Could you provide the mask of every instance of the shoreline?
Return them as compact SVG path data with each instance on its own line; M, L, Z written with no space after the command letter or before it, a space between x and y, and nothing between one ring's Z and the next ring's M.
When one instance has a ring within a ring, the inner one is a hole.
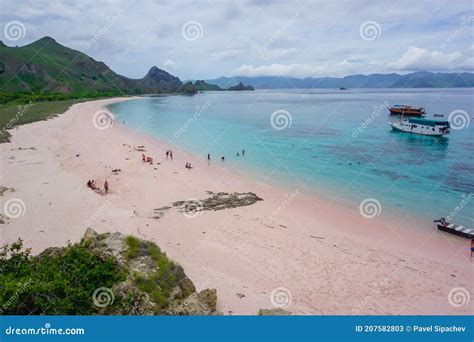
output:
M301 199L305 206L311 206L311 202L316 202L318 207L330 207L334 206L338 211L344 211L348 210L359 213L358 204L354 198L342 200L339 195L332 191L329 187L325 187L321 193L317 194L315 189L303 190L287 182L271 181L273 180L263 182L259 180L257 169L248 170L243 167L236 169L229 168L227 163L222 163L217 159L211 164L202 156L195 155L192 151L164 142L161 138L152 135L148 133L125 125L120 124L115 127L123 134L133 135L136 139L144 139L152 145L165 145L167 149L177 150L182 154L188 156L190 160L202 167L211 168L213 172L225 172L232 176L240 179L253 186L270 191L277 192L280 197L282 193L285 198L293 196L298 191L297 197ZM416 231L421 234L432 233L434 225L430 220L429 222L411 213L407 213L402 220L410 223L401 224L401 228L412 230L410 226L423 224L423 230ZM392 207L387 210L383 210L383 218L378 219L384 222L388 221L392 225L398 226L396 214ZM130 100L140 100L142 97L137 97ZM115 114L108 109L109 105L105 105L104 108ZM375 232L371 232L367 235L369 237ZM332 198L334 193L338 199ZM379 217L374 217L376 222ZM164 154L165 148L162 148Z
M258 309L274 308L270 295L276 289L285 289L288 305L283 308L297 314L362 314L473 314L473 304L458 308L450 305L446 297L452 288L463 287L472 292L472 265L469 260L468 240L435 231L425 231L412 226L412 222L399 224L385 215L371 219L362 217L357 208L342 204L328 205L323 198L291 193L273 185L265 186L233 170L207 162L201 158L168 145L156 138L144 135L120 124L103 130L93 128L92 115L112 103L137 98L115 98L77 104L56 118L21 126L12 131L11 143L2 143L2 186L15 188L14 192L5 193L2 199L19 198L25 202L25 215L8 221L2 228L2 240L10 242L21 236L35 254L48 247L63 245L69 240L76 241L82 236L87 224L99 232L118 231L154 241L174 260L182 265L199 290L208 287L218 290L218 309L225 314L257 314ZM253 192L264 200L253 205L217 211L204 211L192 219L177 210L168 209L160 219L154 218L157 209L178 201L194 198L202 200L210 196L206 192ZM109 180L111 192L106 196L99 195L84 186L88 179ZM141 153L131 148L144 145L148 154L154 157L155 165L142 164ZM166 160L164 153L168 148L174 151L175 161ZM194 170L184 169L185 162L192 162ZM122 169L114 175L112 169Z
M341 169L347 169L342 173L354 170L351 174L355 177L362 175L370 180L352 187L335 170L331 173L325 172L320 176L308 176L309 168L299 174L297 170L272 173L271 170L278 170L277 166L259 162L255 157L263 151L254 151L251 145L245 141L231 142L236 150L249 144L249 158L235 157L235 152L222 152L226 157L225 163L221 163L219 158L214 159L213 153L213 164L222 164L226 169L250 180L258 181L291 193L297 184L305 196L332 202L337 206L352 209L358 206L365 198L374 197L380 202L385 217L389 216L392 221L398 221L402 218L412 226L418 226L423 233L430 233L433 227L433 219L448 216L451 211L459 202L457 195L439 203L431 197L416 202L412 200L416 195L409 184L399 184L405 177L412 183L422 183L423 179L413 178L409 180L409 172L403 172L396 178L391 175L382 177L382 185L372 172L376 171L370 162L361 165L345 166L343 161L337 163ZM128 104L123 107L115 106L109 106L116 117L126 121L126 128L140 135L155 137L160 141L164 141L175 146L182 151L206 161L207 151L213 152L213 147L205 143L198 143L194 145L180 135L172 134L173 130L163 131L164 127L157 122L150 121L151 125L158 124L158 130L151 129L133 117L127 118L131 111ZM397 187L400 185L402 190L406 187L407 191L402 193L390 190L380 193L380 186ZM470 226L468 215L457 215L455 223ZM177 119L172 119L175 124L184 126L189 125L185 115ZM134 100L135 104L129 106L140 108L139 100ZM431 183L427 182L420 191L424 191ZM388 181L383 182L383 178L389 179L392 177L392 184ZM212 139L208 140L203 141L212 145ZM328 161L320 163L330 165ZM318 172L319 165L314 165ZM380 184L376 188L373 184ZM382 168L381 173L385 174ZM433 185L430 189L437 186Z
M318 185L323 188L311 188L307 186L302 191L302 187L296 187L290 181L281 179L275 180L262 179L259 174L265 170L256 168L243 166L236 164L234 169L227 163L221 163L217 157L213 162L213 166L231 173L236 176L244 179L248 182L258 184L256 185L274 189L289 194L293 193L298 188L301 193L298 197L304 197L308 201L315 200L319 202L319 205L324 205L328 202L336 207L340 210L355 210L359 205L361 200L351 197L342 198L345 190L341 188L337 190L330 187L335 184L327 185L328 184ZM393 205L386 206L383 202L382 208L384 220L388 220L393 223L400 221L400 215L403 219L405 228L415 226L417 226L421 234L431 234L435 226L432 221L434 217L429 215L423 216L416 212L403 208L398 208ZM132 134L138 137L147 137L155 144L161 144L165 143L168 147L178 149L183 153L192 157L196 160L200 161L202 165L207 164L207 160L204 155L196 155L194 151L179 146L166 143L163 139L143 130L120 124L116 127L123 130L125 134L127 133ZM143 97L137 97L130 100L138 100L143 99ZM116 115L113 111L109 109L109 105L106 105L107 110Z

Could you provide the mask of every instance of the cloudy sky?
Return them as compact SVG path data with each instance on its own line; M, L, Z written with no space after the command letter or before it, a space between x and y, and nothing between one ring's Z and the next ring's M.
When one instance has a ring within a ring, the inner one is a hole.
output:
M443 71L474 71L474 13L472 0L399 1L395 0L270 1L256 0L225 1L221 0L183 1L94 1L0 0L0 19L2 39L9 46L27 44L46 35L55 38L59 43L81 51L109 65L115 71L128 77L141 78L153 64L185 79L209 78L237 75L250 76L277 75L301 77L314 76L343 76L356 73L393 72L405 73L418 70Z

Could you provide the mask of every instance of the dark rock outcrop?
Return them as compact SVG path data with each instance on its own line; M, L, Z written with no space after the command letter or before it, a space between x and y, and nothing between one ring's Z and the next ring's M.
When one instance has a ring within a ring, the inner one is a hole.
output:
M197 90L195 86L190 82L191 81L187 82L180 87L179 92L182 93L190 95L193 95L197 93Z
M230 91L254 91L254 88L250 85L244 85L241 81L238 85L229 87L227 90Z
M180 210L185 212L189 210L217 210L229 209L244 206L252 205L259 201L263 201L263 199L259 197L253 192L241 193L236 192L231 194L224 192L215 193L211 192L207 192L213 196L202 200L198 200L178 201L171 204L175 207L178 207Z
M288 316L292 314L292 313L286 310L280 308L276 308L274 309L260 309L259 314L261 316Z
M222 91L223 89L216 85L208 83L203 80L198 80L196 81L195 81L194 85L198 91Z
M174 76L163 70L155 66L153 66L148 72L145 77L138 81L135 88L138 92L143 93L151 94L162 93L173 93L178 91L183 85L179 78Z

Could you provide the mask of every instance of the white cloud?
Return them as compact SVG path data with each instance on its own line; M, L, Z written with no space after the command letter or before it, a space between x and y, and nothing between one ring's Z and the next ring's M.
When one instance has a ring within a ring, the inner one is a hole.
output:
M271 65L264 65L255 67L252 65L243 65L238 68L234 70L234 74L238 76L247 76L251 77L260 76L285 76L302 77L315 75L321 73L321 68L315 66L309 65L297 64L285 65L276 63Z
M277 60L297 55L299 52L299 50L295 48L279 49L267 49L258 47L261 51L260 55L259 55L262 59L263 60Z
M175 70L176 68L176 62L171 59L167 59L163 64L163 67L168 70Z
M470 71L474 70L474 59L469 50L465 53L458 51L446 54L438 51L432 51L428 49L411 46L407 50L398 60L386 62L365 60L361 63L354 63L347 59L340 61L334 61L317 64L280 64L276 63L269 65L265 65L255 66L251 64L246 64L234 69L232 75L253 77L262 76L272 76L295 77L302 78L307 77L330 76L344 76L357 73L367 74L379 72L399 72L403 73L419 71L430 71L439 72L446 71L455 72Z
M254 66L252 65L242 65L232 71L237 76L246 76L250 77L265 76L272 76L295 77L299 78L325 76L343 76L355 73L374 72L378 67L372 63L367 62L362 65L359 63L352 63L346 59L339 62L329 63L327 62L316 65L306 64L280 64L276 63L269 65Z
M410 46L404 54L396 61L388 64L389 69L404 71L428 70L433 71L454 71L471 70L473 69L472 58L469 57L460 52L444 53L436 50L432 51L428 49L412 46Z
M216 59L216 60L221 61L228 61L234 59L238 59L242 57L245 53L246 52L242 49L231 49L233 48L225 50L216 52L214 52L210 55Z
M472 13L472 0L451 1L443 0L367 0L355 2L351 0L326 1L318 0L276 1L272 2L252 0L215 1L211 2L192 0L156 1L141 1L139 6L129 1L70 1L6 0L1 2L0 39L9 44L1 34L6 23L13 20L21 21L26 27L26 36L13 44L24 45L48 34L62 44L85 52L95 59L103 61L115 71L129 77L142 77L152 65L161 65L183 79L206 79L224 75L231 76L234 71L244 74L271 74L306 76L342 76L352 73L385 72L391 62L395 71L416 67L425 56L431 62L426 66L446 69L447 64L455 65L459 61L459 68L472 67L472 54L465 51L472 45L471 26L465 25L467 13ZM373 20L381 26L382 34L376 41L364 41L359 35L360 23ZM182 25L189 21L197 21L203 26L204 36L192 43L182 38ZM86 51L83 46L105 27L118 12L120 18L104 33L96 44ZM430 52L412 50L402 61L393 56L402 56L411 45L426 49ZM176 64L163 65L168 58ZM435 53L444 41L442 53ZM461 58L455 51L462 51Z

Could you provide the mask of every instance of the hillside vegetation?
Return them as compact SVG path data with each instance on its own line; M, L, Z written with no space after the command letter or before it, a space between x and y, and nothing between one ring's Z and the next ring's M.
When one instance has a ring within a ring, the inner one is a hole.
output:
M50 37L44 37L32 43L21 47L9 47L0 42L0 104L12 101L25 102L29 101L58 100L104 97L134 94L147 94L178 93L195 94L196 90L191 83L183 84L180 79L156 67L152 67L142 79L131 79L118 74L113 71L104 63L96 60L79 51L71 49L60 44Z

